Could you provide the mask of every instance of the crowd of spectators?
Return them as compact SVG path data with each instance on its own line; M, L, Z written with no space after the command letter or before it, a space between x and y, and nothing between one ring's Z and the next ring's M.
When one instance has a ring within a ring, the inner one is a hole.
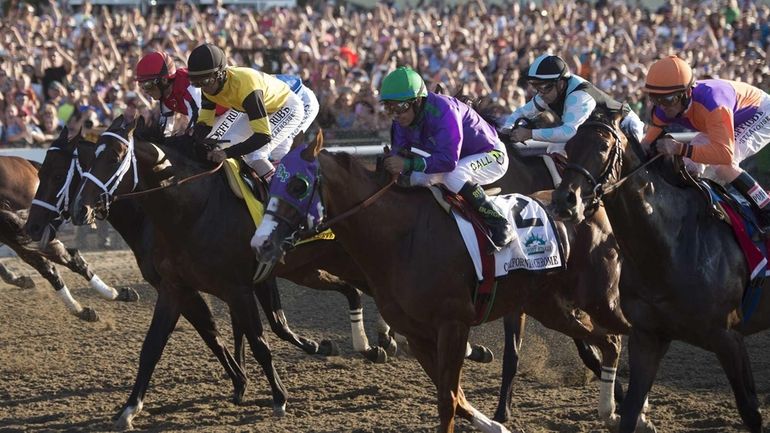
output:
M133 67L144 52L165 49L183 66L191 49L205 40L225 49L231 64L249 66L268 72L297 74L317 94L322 107L317 122L328 128L374 131L386 129L391 124L378 103L377 94L381 77L399 65L410 65L421 73L430 89L473 97L482 109L500 116L525 102L529 95L524 76L526 68L538 54L548 51L563 56L573 70L620 100L625 100L644 118L648 110L641 88L647 67L658 57L675 53L692 63L698 77L738 79L770 91L770 70L766 64L770 45L770 7L755 0L708 1L672 0L654 11L624 1L544 0L541 5L516 1L493 6L477 0L454 6L424 0L405 9L381 2L371 10L324 2L258 12L252 9L222 5L221 0L206 8L183 2L149 9L92 6L87 0L80 6L62 9L55 1L40 0L33 5L13 0L7 3L0 24L0 145L13 147L42 145L58 135L64 124L91 137L117 116L154 118L158 111L133 80Z

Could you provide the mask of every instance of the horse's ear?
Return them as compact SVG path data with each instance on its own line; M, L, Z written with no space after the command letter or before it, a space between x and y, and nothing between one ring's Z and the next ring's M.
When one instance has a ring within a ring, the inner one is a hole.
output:
M138 117L136 120L135 129L143 130L145 127L145 121L144 116L138 116Z
M124 117L122 113L121 115L114 119L110 126L109 125L108 130L113 130L120 129L123 125L124 121Z
M310 162L316 159L318 155L323 148L323 131L319 128L316 138L315 143L306 147L301 153L301 157L306 161Z

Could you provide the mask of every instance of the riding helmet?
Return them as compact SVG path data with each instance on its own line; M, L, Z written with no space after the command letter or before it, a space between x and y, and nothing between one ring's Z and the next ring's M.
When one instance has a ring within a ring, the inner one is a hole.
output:
M558 80L564 78L569 78L571 75L565 61L559 56L547 54L543 54L535 59L528 69L527 80L548 81Z
M381 87L380 96L380 101L407 101L415 99L419 97L426 97L428 94L425 84L421 76L415 71L408 67L400 67L390 73L383 79Z
M686 61L674 55L663 58L655 62L649 69L647 74L643 91L648 93L657 94L668 94L681 91L686 90L694 85L694 78L692 70Z
M212 74L222 70L225 66L225 54L220 48L210 43L206 43L198 46L191 53L188 59L188 73L191 77L195 76L198 77Z
M136 66L136 80L141 82L163 78L172 79L176 72L176 68L173 59L165 52L154 51L143 56Z

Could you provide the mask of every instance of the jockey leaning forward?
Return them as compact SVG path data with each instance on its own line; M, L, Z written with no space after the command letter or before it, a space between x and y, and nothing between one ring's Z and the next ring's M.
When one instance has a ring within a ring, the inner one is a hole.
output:
M135 78L141 87L151 98L160 102L160 126L165 135L171 135L184 132L192 128L197 120L201 103L201 93L199 89L190 85L187 68L176 68L173 58L164 52L154 51L143 56L136 65ZM180 124L175 128L173 117L175 113L185 116L187 122ZM225 112L221 107L217 107L217 116Z
M770 139L770 95L759 89L748 84L722 79L709 79L695 81L692 69L684 60L676 56L668 56L654 63L649 69L643 90L654 105L651 124L643 141L644 146L651 146L654 141L656 151L667 155L678 155L708 166L706 170L709 176L725 184L730 184L748 200L759 216L762 231L766 234L770 233L770 197L754 178L738 166L740 162L761 150ZM658 138L671 122L699 132L690 143L684 143L669 137Z
M624 116L620 126L628 133L633 134L640 141L643 136L644 124L628 105L618 102L589 82L578 76L572 75L563 59L559 56L544 54L535 59L527 73L527 81L537 93L531 100L514 111L507 119L502 129L506 130L512 128L516 119L523 118L533 120L539 115L548 110L557 115L560 122L558 126L537 129L515 128L509 132L512 141L521 142L530 139L554 143L564 143L574 136L578 128L582 124L597 110L608 112L622 112Z
M274 76L289 86L292 91L299 96L303 104L304 112L304 116L301 122L300 129L301 134L307 132L310 126L314 121L318 114L320 108L318 100L314 92L302 83L301 78L293 75L286 75L280 74ZM292 143L290 140L285 140L275 147L270 154L271 161L280 161L290 150Z
M208 152L207 158L217 164L225 159L243 156L245 161L262 179L268 179L274 171L269 154L285 140L291 141L299 132L304 114L302 101L286 84L273 76L245 67L227 67L224 52L213 44L203 44L193 49L188 60L188 69L191 85L202 89L202 103L194 134L198 138L208 137L229 141L230 146L223 150L215 149ZM215 103L230 109L215 122L214 112Z
M400 67L386 76L382 81L380 99L387 113L393 117L391 132L392 150L383 163L388 172L400 175L401 182L409 185L426 186L440 183L451 191L460 195L477 210L490 230L491 240L496 248L503 248L514 238L511 226L501 211L487 196L481 185L492 183L504 175L508 166L507 152L492 126L466 104L454 98L428 92L420 75L409 67ZM431 155L424 157L411 153L411 149L419 149Z

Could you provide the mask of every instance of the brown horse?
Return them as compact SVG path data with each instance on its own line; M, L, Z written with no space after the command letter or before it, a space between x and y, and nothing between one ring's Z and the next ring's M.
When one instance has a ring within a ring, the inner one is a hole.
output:
M67 249L58 239L50 239L40 250L36 249L24 232L25 216L30 207L38 204L33 200L38 184L38 172L39 164L21 158L9 156L0 156L0 244L8 245L25 262L38 271L52 286L67 308L72 314L85 321L98 321L98 315L92 307L82 307L80 303L74 299L53 263L61 264L86 279L92 287L105 299L117 301L134 302L138 300L138 294L131 288L114 289L103 282L94 272L76 249ZM35 287L30 277L19 277L2 267L0 274L5 282L26 288Z
M251 277L257 267L245 235L253 224L243 203L232 194L222 175L198 178L195 183L157 191L137 198L142 211L154 226L155 248L152 253L156 268L163 277L159 284L159 305L163 296L162 310L157 304L152 325L144 344L152 341L148 362L140 361L140 370L147 369L147 382L180 313L173 299L198 286L221 298L230 306L235 328L244 328L255 356L260 360L273 388L274 410L281 415L284 411L286 395L273 369L269 349L261 337L261 326L255 306L248 296L252 291ZM95 185L117 194L130 190L135 179L139 190L158 187L161 182L175 176L182 178L201 172L201 165L170 145L165 152L150 142L133 139L134 124L125 129L119 117L101 138L90 171L85 173L72 207L73 222L89 222L95 215L95 209L109 216L114 209L109 196L99 192ZM289 277L296 271L296 280L308 285L314 279L316 288L331 288L340 282L336 276L306 264L320 260L342 276L356 268L335 242L312 242L294 251L292 258L278 268L279 275ZM130 420L140 411L143 392L137 392L137 385L121 416ZM262 304L264 309L275 313L281 322L286 324L277 295L269 305ZM126 164L115 177L115 159L133 161L135 156L135 176ZM334 257L346 257L345 262L333 266ZM383 348L367 348L371 351L382 352ZM122 173L130 172L125 180L120 179ZM356 321L361 322L360 310ZM211 261L212 256L222 260ZM226 227L220 222L227 219Z
M484 431L508 431L476 410L466 401L459 383L465 345L474 314L471 296L477 277L453 219L437 206L428 190L387 188L381 172L371 173L349 155L321 153L322 141L319 137L314 145L293 150L284 159L279 170L285 188L297 201L278 200L274 194L277 183L274 179L267 215L258 231L264 242L258 242L257 254L261 261L269 264L281 258L288 240L303 226L311 222L346 214L344 219L334 220L333 229L340 241L365 274L375 300L384 318L399 332L406 336L417 359L437 388L441 432L453 432L455 414L462 416ZM507 314L528 312L543 317L544 323L600 348L605 368L615 371L620 347L619 337L609 334L587 314L570 305L570 289L576 284L617 284L619 268L609 225L599 212L588 230L580 230L572 224L557 223L558 231L568 241L568 271L544 273L515 272L499 279L495 305L488 317L493 320ZM366 200L370 203L369 207L354 213L347 212ZM588 272L585 267L596 263L604 264ZM383 191L376 201L367 200L379 191ZM548 193L537 196L547 202ZM612 392L612 385L601 390ZM317 215L322 208L326 215Z
M587 121L566 145L572 167L553 196L556 209L563 218L578 220L595 209L600 199L610 219L624 258L622 274L624 282L620 287L622 309L633 326L629 340L630 383L627 394L620 408L622 433L634 432L641 410L654 381L660 363L672 340L680 340L715 353L730 382L741 418L751 432L761 432L763 428L754 381L743 337L770 328L770 297L766 283L757 308L748 321L743 320L741 312L742 295L748 281L747 264L728 225L712 216L698 189L686 187L672 169L668 159L650 161L638 141L621 134L618 117L600 118Z

